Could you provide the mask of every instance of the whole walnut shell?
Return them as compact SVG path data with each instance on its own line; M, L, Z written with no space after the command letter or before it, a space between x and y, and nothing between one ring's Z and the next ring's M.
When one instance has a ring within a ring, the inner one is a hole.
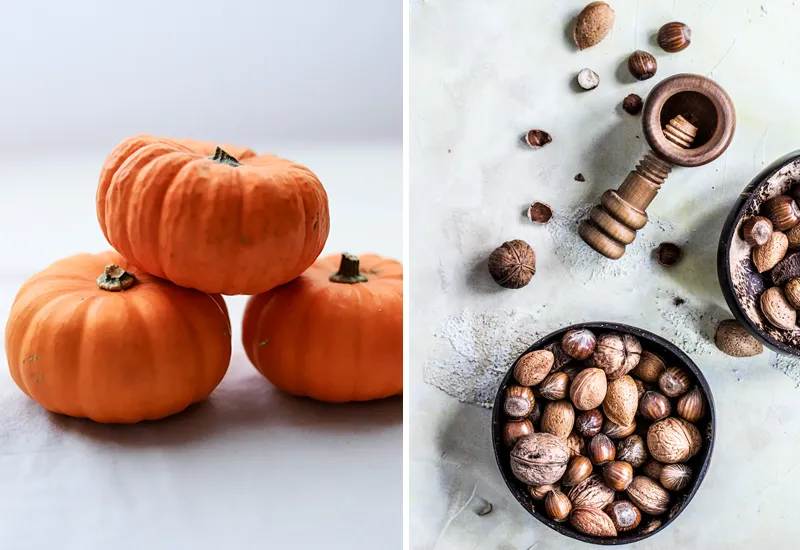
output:
M572 431L574 426L575 414L572 404L566 400L547 402L544 408L541 420L540 428L542 432L546 432L554 435L565 441Z
M497 284L507 289L518 289L527 285L536 272L536 258L533 248L523 240L513 240L504 243L492 252L488 261L488 267L490 274Z
M570 398L577 409L584 411L596 408L600 406L605 398L607 389L607 382L606 375L600 368L587 368L577 374L572 382L570 386Z
M682 419L671 417L652 424L648 430L647 437L647 444L649 452L654 459L665 464L686 462L700 451L702 444L702 438L697 428L692 424Z
M610 381L607 386L607 391L602 406L607 419L621 426L630 426L632 423L637 410L638 402L638 391L635 383L632 377L626 375Z
M637 476L631 482L626 491L631 501L639 508L646 513L653 515L660 515L667 511L669 504L670 497L668 492L657 482L649 477L643 476Z
M601 475L595 473L591 475L570 490L568 496L574 506L590 506L601 510L614 500L615 492L606 484Z
M636 367L640 361L642 350L641 344L635 336L629 334L613 333L604 333L598 337L594 353L586 361L589 366L602 369L610 381L626 374Z
M511 451L511 469L514 476L521 481L532 486L539 486L557 482L562 476L566 469L569 453L567 446L560 438L548 433L535 433L519 439Z

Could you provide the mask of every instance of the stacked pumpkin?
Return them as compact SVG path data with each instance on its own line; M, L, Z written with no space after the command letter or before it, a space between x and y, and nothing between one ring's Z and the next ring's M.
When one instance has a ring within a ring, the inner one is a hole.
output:
M169 416L207 398L224 377L231 357L231 324L223 295L251 295L243 318L243 342L248 358L267 379L286 393L332 402L364 401L402 394L402 265L375 255L354 256L347 254L319 258L330 228L327 193L310 169L272 154L259 155L247 148L142 135L123 140L108 156L102 168L96 198L97 216L104 235L115 251L98 254L81 254L57 261L25 282L15 298L5 331L5 346L10 372L19 388L49 411L102 422L129 423Z

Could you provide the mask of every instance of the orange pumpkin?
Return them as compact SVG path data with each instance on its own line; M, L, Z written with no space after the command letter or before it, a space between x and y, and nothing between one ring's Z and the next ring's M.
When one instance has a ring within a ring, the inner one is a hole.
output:
M50 411L107 423L129 423L166 417L208 397L226 373L231 353L230 321L223 297L177 286L141 271L113 251L100 254L80 254L56 262L26 281L16 296L5 330L5 348L11 376L22 391Z
M179 285L212 293L232 294L256 294L292 280L311 265L323 249L329 232L328 198L322 184L308 168L273 155L257 155L248 149L229 146L230 152L217 147L209 157L212 144L191 140L183 141L140 135L122 141L107 158L101 172L96 198L98 220L108 242L133 264L150 273Z
M245 310L243 322L243 342L248 358L260 372L278 388L288 393L329 402L365 401L401 394L403 387L403 276L401 263L374 255L364 255L359 258L345 253L337 272L338 254L321 258L309 269L294 281L249 299Z

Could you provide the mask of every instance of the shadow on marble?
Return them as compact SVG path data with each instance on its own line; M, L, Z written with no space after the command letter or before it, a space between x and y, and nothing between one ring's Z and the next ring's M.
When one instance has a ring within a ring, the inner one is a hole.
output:
M569 12L568 16L564 21L564 31L563 36L564 42L570 52L579 52L580 50L575 42L574 35L575 26L577 18L581 11L581 9L574 9Z
M616 68L615 72L615 76L617 80L620 84L629 85L635 84L639 81L633 77L628 68L628 59L631 54L627 54L622 57Z
M469 267L466 278L467 284L471 290L484 294L493 295L501 293L505 290L492 279L488 269L488 258L493 250L487 250L486 252L474 257Z

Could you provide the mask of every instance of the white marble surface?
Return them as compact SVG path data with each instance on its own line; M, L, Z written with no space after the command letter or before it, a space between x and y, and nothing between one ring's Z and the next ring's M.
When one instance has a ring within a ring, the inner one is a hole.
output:
M410 7L411 81L410 116L411 414L411 549L565 550L584 546L538 524L513 499L500 478L490 446L490 411L473 403L486 401L509 362L536 337L564 325L585 320L613 320L641 326L674 341L696 361L710 382L717 407L717 440L710 471L692 504L672 526L634 548L795 548L800 522L794 496L800 487L800 423L797 362L766 352L753 359L734 359L717 352L710 340L718 320L730 317L716 279L715 262L719 232L733 200L764 164L800 147L798 139L800 63L795 46L800 9L793 1L615 1L615 28L602 44L580 53L571 43L569 23L584 3L552 0L412 0ZM592 254L576 236L576 221L606 188L616 188L645 150L639 119L620 111L620 101L630 92L644 96L662 78L682 71L711 76L727 90L736 105L738 127L727 154L703 168L675 170L650 208L651 221L623 260L614 263ZM538 270L530 286L513 292L500 289L488 277L485 261L493 247L516 237L527 241L536 249ZM659 51L652 38L662 23L681 19L693 28L693 43L686 51L672 55ZM651 50L659 60L658 74L651 80L636 83L627 76L623 61L636 48ZM684 244L684 260L668 271L653 262L651 249L666 239ZM547 227L533 227L521 213L532 200L542 200L554 206L557 216ZM536 152L519 145L518 137L532 127L552 133L554 142ZM584 66L600 74L600 88L577 94L571 79ZM482 518L475 513L491 501L494 510ZM585 184L572 180L579 171L587 178Z

